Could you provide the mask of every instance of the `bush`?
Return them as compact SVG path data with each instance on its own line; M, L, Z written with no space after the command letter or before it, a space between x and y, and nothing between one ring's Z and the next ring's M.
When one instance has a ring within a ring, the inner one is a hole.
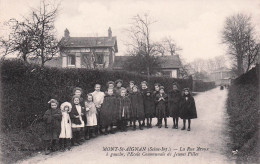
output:
M52 98L56 99L61 103L65 101L70 101L72 94L73 87L82 87L85 96L88 92L93 92L94 85L98 83L102 85L102 90L105 90L107 82L111 80L114 81L121 78L124 82L123 86L127 86L130 80L134 80L138 84L144 80L148 81L147 76L138 75L121 71L96 70L76 69L66 69L42 67L31 64L27 64L21 61L13 60L9 60L1 62L2 89L3 93L2 106L2 129L21 128L28 127L35 118L43 115L48 108L47 102ZM165 86L166 91L171 89L173 81L178 82L181 88L187 87L192 88L192 79L179 79L156 77L150 77L149 83L151 88L154 83L158 82Z
M230 135L232 143L231 146L233 150L237 149L240 153L239 159L246 160L250 160L249 157L251 155L257 150L256 146L258 141L259 124L260 118L259 113L260 115L259 104L259 94L258 81L259 77L258 70L258 66L249 72L241 76L235 80L229 89L227 104L227 111L229 115L230 119L229 123L230 131Z

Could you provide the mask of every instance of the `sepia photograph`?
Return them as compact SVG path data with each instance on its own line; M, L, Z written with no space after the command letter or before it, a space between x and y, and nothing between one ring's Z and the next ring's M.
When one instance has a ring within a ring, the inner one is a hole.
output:
M0 163L8 164L167 164L260 164L260 89L259 73L260 55L260 0L73 0L0 0Z

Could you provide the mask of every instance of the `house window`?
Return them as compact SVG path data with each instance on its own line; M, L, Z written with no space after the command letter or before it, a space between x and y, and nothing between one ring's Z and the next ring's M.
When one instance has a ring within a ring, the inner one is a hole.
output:
M96 64L103 64L104 62L104 54L96 54Z
M68 55L68 65L71 66L75 66L76 62L75 55Z

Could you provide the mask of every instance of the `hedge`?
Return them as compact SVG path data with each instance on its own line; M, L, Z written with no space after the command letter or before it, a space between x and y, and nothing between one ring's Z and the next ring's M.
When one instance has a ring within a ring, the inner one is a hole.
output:
M245 162L252 162L257 159L252 158L253 156L258 157L253 153L257 153L257 142L259 142L258 134L259 132L260 110L259 109L259 66L257 66L251 70L247 73L241 76L234 80L229 90L227 104L227 111L230 118L229 125L229 132L231 140L231 146L230 144L231 149L240 151L239 152L238 160L242 160Z
M56 68L42 67L32 64L28 64L18 60L6 60L1 63L2 89L3 93L2 104L2 111L1 115L2 125L1 123L3 129L19 128L27 127L37 117L43 115L48 108L47 102L52 98L56 99L61 103L65 101L70 101L72 94L73 87L82 87L84 94L94 91L94 86L97 82L102 85L102 90L106 89L106 83L111 80L121 79L124 81L123 86L127 86L129 81L133 80L138 84L144 80L148 81L147 76L144 76L126 72L118 71L98 70L76 69L68 69ZM177 79L161 77L150 77L149 83L151 87L154 83L158 82L165 86L166 90L167 91L171 89L173 81L179 82L180 88L188 87L192 89L192 79Z

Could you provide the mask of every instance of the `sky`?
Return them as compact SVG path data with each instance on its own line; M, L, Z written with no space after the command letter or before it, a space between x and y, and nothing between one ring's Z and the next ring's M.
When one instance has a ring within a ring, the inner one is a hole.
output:
M131 18L136 15L148 13L151 18L157 21L151 27L151 33L153 41L160 41L163 37L171 36L175 41L183 50L178 53L187 61L191 61L197 58L206 59L221 55L225 55L225 47L221 43L221 31L223 28L226 17L239 13L244 13L252 16L252 22L255 26L257 32L260 36L260 0L159 0L73 0L61 0L54 3L60 3L60 10L55 24L58 38L62 37L66 28L68 28L71 36L107 36L107 31L110 26L115 37L117 37L119 51L116 55L124 55L127 48L124 43L128 40L125 29L129 27L131 22ZM40 4L40 0L0 0L0 22L2 23L12 18L21 19L29 14L32 8L36 8ZM0 35L5 35L2 25L0 27Z

